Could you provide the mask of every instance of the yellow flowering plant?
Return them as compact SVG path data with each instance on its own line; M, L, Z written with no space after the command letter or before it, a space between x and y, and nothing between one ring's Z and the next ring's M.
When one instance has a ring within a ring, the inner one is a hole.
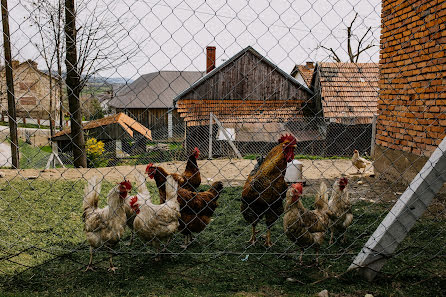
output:
M105 153L104 142L100 141L99 141L95 138L91 137L93 138L88 138L86 142L87 164L89 168L94 168L107 166L108 160L105 155Z

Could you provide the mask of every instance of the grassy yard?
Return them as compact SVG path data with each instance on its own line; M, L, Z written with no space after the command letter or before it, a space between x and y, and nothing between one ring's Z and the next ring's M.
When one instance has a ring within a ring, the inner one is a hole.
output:
M47 162L52 151L51 146L46 146L38 147L28 144L21 140L19 141L20 161L19 159L21 169L38 168L44 168Z
M179 247L183 238L179 233L168 247L168 252L159 263L155 261L153 250L138 239L132 246L127 246L129 232L117 248L118 254L115 258L115 265L120 266L115 275L107 272L108 259L106 253L98 251L95 255L96 272L83 272L88 260L88 247L85 242L81 214L82 192L85 184L83 180L73 181L27 180L18 179L11 182L0 182L0 296L68 295L109 296L147 295L154 296L311 296L326 288L332 296L364 296L367 292L377 296L441 296L446 288L445 280L446 262L445 255L438 255L445 243L444 221L428 216L418 223L399 249L403 252L386 265L383 273L372 283L363 281L352 274L343 274L368 237L391 206L390 204L375 204L362 201L354 205L355 220L348 232L347 242L343 244L338 241L333 245L324 244L319 266L313 262L312 250L307 250L303 265L298 264L295 248L283 234L282 220L278 221L273 230L274 246L268 250L261 244L249 248L245 242L249 239L250 228L239 213L241 187L226 188L223 193L213 222L185 252ZM102 190L101 201L103 206L105 195L113 184L105 183ZM309 204L313 198L309 196L304 198ZM293 282L285 281L290 277L298 281ZM152 193L156 192L154 188L150 187Z

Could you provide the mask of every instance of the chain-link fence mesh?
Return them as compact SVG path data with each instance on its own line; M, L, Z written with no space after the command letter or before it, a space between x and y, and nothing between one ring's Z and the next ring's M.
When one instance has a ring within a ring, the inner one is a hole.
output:
M12 63L1 65L1 129L0 160L3 167L0 182L0 272L6 279L2 286L9 289L21 282L23 290L61 292L90 283L89 294L128 292L113 285L106 290L81 271L90 268L98 270L95 275L107 275L101 268L118 266L138 281L151 283L149 287L137 286L132 289L137 293L178 294L178 288L189 285L199 288L191 294L226 293L277 295L293 293L300 284L303 293L326 285L331 291L356 294L367 293L367 286L344 272L392 208L445 135L446 104L444 91L445 1L185 1L74 1L75 13L69 9L71 1L8 1ZM383 255L391 260L380 273L380 285L373 285L371 291L386 295L393 291L401 295L440 294L445 288L445 201L442 192L430 204L423 200L424 192L409 187L428 208L412 230L402 215L399 234L411 230L394 253ZM19 170L12 167L5 68L12 67L18 128ZM87 168L75 168L81 158L72 148L85 150ZM82 119L84 145L72 134ZM444 168L438 167L439 175L428 184L443 184ZM73 87L70 65L79 79ZM77 110L71 100L80 100L80 118ZM74 48L77 56L70 60Z

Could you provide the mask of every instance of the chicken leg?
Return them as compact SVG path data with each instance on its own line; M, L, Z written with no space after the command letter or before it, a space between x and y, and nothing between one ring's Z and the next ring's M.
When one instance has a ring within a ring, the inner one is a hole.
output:
M116 268L113 264L112 258L113 254L111 252L110 254L109 263L110 265L108 271L110 271L114 273L116 272L117 266Z
M269 248L272 246L271 237L271 231L268 227L265 240L265 246Z
M85 272L90 270L93 271L94 271L94 269L92 265L93 257L93 249L90 245L90 258L89 263L86 268L85 271Z
M260 231L256 231L256 226L254 223L252 226L252 234L250 240L247 242L251 244L251 245L255 245L256 241L256 234Z

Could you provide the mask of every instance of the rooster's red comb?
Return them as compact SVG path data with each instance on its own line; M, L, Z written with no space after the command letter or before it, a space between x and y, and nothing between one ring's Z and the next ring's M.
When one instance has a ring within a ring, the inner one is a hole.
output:
M348 183L348 179L346 177L342 177L342 179L341 177L339 183L345 185L349 184Z
M284 143L288 142L290 146L291 145L296 145L297 143L296 139L293 135L289 134L285 134L284 136L283 134L279 140L279 143Z
M200 151L197 146L196 148L195 146L194 151L195 152L200 153Z
M291 187L298 191L301 195L303 191L303 187L302 183L295 183L291 185Z
M130 181L124 180L126 181L121 182L120 185L123 186L129 191L132 189L132 186Z
M148 173L150 168L153 167L153 163L149 163L146 168L145 173L147 174Z

